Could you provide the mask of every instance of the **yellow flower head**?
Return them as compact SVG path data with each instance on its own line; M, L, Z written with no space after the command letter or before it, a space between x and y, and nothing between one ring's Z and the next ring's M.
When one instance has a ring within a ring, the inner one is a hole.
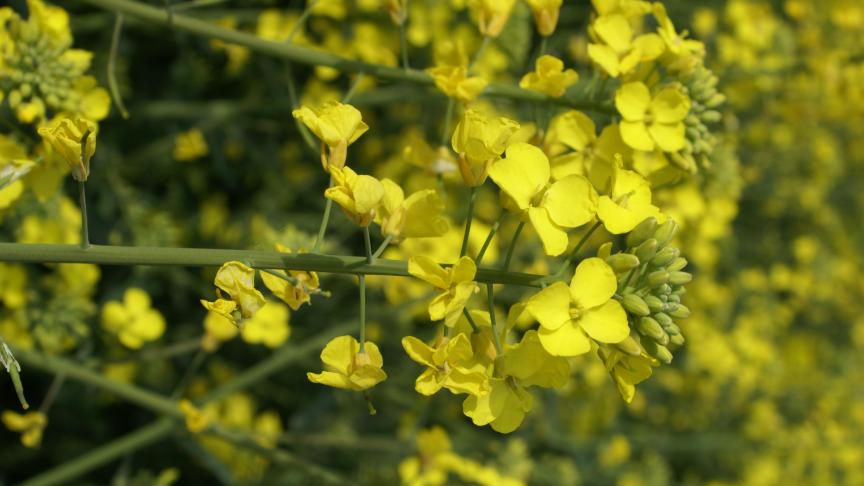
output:
M464 49L464 44L458 40L454 42L446 41L441 43L435 50L435 66L426 70L433 78L437 88L450 97L455 98L464 103L470 103L480 95L488 83L482 76L473 76L469 77L468 72L469 61Z
M509 198L507 205L525 215L541 239L546 253L552 256L560 255L566 250L569 242L565 228L573 228L583 225L593 219L597 205L597 195L590 183L585 177L578 175L570 175L550 185L551 173L548 158L538 147L525 143L515 143L507 149L507 157L493 164L489 172L491 178Z
M48 424L47 416L40 412L29 412L24 414L20 414L10 411L4 411L2 415L2 422L11 431L21 433L21 442L25 447L32 448L39 447L42 439L44 430Z
M202 305L210 311L215 312L227 318L237 326L242 319L251 318L266 302L262 294L254 287L255 271L237 260L224 263L217 272L214 282L217 287L229 295L230 300L220 298L213 302L201 300Z
M148 342L156 340L162 336L165 330L165 319L156 309L151 308L151 300L149 296L144 290L137 288L128 288L124 294L123 302L110 301L105 304L102 310L102 327L107 331L115 335L124 346L131 349L138 349Z
M550 55L543 55L538 58L536 62L536 68L534 72L527 73L521 80L519 85L523 88L541 92L553 97L561 97L565 93L567 89L578 81L578 75L574 70L570 69L564 70L564 63L559 59Z
M465 334L461 333L452 338L441 338L434 347L428 345L416 337L410 336L402 338L402 345L406 352L412 360L427 367L421 375L415 380L415 388L418 393L428 396L434 395L443 387L455 394L464 393L478 395L488 392L488 379L485 367L472 359L474 354L471 343Z
M191 161L206 156L209 152L208 146L200 129L193 129L177 135L174 143L173 158L178 161Z
M180 401L178 405L185 418L185 424L190 433L199 433L205 431L214 421L214 410L211 409L203 411L199 409L190 401L185 399Z
M287 306L275 301L270 301L249 319L245 322L243 327L240 332L243 340L248 343L253 344L262 344L270 348L276 348L284 344L290 335L289 318L290 313Z
M533 405L533 398L524 387L511 377L501 378L496 378L489 379L490 391L482 395L470 395L463 403L463 413L472 419L473 423L478 426L490 425L492 429L500 433L510 433L518 428Z
M314 110L308 107L304 106L292 112L293 116L301 121L322 141L321 154L321 159L324 170L328 172L334 168L341 168L345 166L347 155L347 147L367 131L369 127L363 122L361 113L354 106L331 101L324 104L320 109ZM329 150L329 154L325 154L325 145Z
M636 150L651 151L658 147L665 152L676 152L685 148L685 126L683 121L690 111L691 100L676 87L666 87L652 97L648 88L643 82L630 82L622 85L616 93L615 104L623 119L620 125L621 135L625 143Z
M78 181L86 181L89 175L91 158L95 155L97 128L95 123L87 119L79 117L74 118L60 117L53 120L47 125L39 128L38 133L48 145L64 159L72 171L74 178Z
M544 37L550 36L555 30L558 22L560 10L564 0L526 0L532 12L539 34Z
M494 38L498 37L509 19L515 4L515 0L468 0L467 5L472 16L475 20L482 35L486 37Z
M444 235L450 229L446 218L442 214L444 207L443 202L436 192L430 189L418 191L405 198L402 188L390 179L384 179L382 183L384 192L380 207L375 219L381 227L382 234L390 237L395 244L407 238L428 237L436 237Z
M260 273L265 286L278 298L285 302L294 311L298 310L302 304L311 302L310 294L314 293L319 290L320 284L317 272L291 270L286 274L281 270L277 270L278 273L289 276L292 281L264 272ZM277 251L284 253L291 253L290 249L280 244L276 244Z
M649 378L652 374L652 367L657 366L659 362L644 352L637 356L626 354L612 347L603 346L598 349L598 354L614 381L623 400L629 404L635 395L635 385Z
M655 217L662 223L666 218L651 202L651 192L649 184L642 176L635 172L621 168L619 160L613 169L610 194L601 196L598 202L597 216L603 223L607 231L613 234L622 234L630 231L648 217Z
M368 226L373 220L376 214L376 210L384 196L384 187L378 179L368 175L358 175L349 167L338 168L332 167L331 172L334 182L333 186L325 190L325 197L332 200L338 204L349 218L361 227Z
M665 47L663 40L659 35L652 33L644 34L633 38L634 33L629 20L625 15L618 13L598 16L591 25L591 32L598 42L588 44L588 56L609 75L614 78L631 73L641 62L648 62L656 59L664 53Z
M446 326L453 327L459 319L468 300L479 288L474 279L476 272L476 265L471 258L464 256L454 265L445 269L429 257L419 255L410 258L408 264L408 273L430 284L443 291L430 302L428 309L431 320L436 321L444 319Z
M542 290L529 299L525 308L541 323L538 334L540 342L547 352L554 356L577 356L591 351L591 340L606 343L614 343L621 342L629 336L629 327L626 313L620 303L612 298L617 290L617 280L613 269L601 259L594 257L583 260L577 267L569 287L565 283L557 282Z
M470 109L465 111L453 134L451 142L454 150L459 156L459 169L465 183L472 188L484 183L488 175L489 166L495 161L499 159L507 147L511 138L519 129L519 125L516 121L503 117L499 117L491 119L476 111Z
M373 387L387 378L386 373L382 370L383 358L376 344L367 341L362 352L356 338L347 335L334 338L325 347L320 356L325 366L325 371L318 373L307 373L307 377L311 382L333 387L357 391L365 390Z

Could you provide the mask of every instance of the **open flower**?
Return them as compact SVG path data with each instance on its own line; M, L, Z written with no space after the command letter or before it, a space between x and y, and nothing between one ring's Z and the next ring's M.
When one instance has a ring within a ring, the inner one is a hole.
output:
M202 410L198 408L190 401L184 399L179 402L178 406L185 418L185 424L189 432L194 433L199 433L204 431L213 423L216 418L215 410L211 409Z
M537 58L535 71L525 74L518 85L523 88L541 92L553 97L559 97L563 96L567 89L578 81L579 77L575 70L570 69L564 70L564 63L559 59L550 55L544 55Z
M488 83L482 76L469 76L469 60L464 51L464 45L459 41L455 42L443 42L440 47L435 49L435 65L431 68L426 69L427 73L431 75L437 88L450 97L455 98L463 103L470 103L480 95Z
M589 222L594 216L597 204L597 195L590 183L585 177L578 175L570 175L550 185L551 173L548 158L539 148L526 143L515 143L507 149L507 156L493 164L490 170L490 176L506 195L510 198L507 204L512 209L523 213L534 228L543 243L546 254L553 256L559 255L567 249L569 239L564 228L574 228Z
M557 282L542 290L529 299L525 308L541 323L538 335L542 345L552 356L578 356L591 350L591 339L604 343L615 343L623 341L630 333L626 314L620 303L612 298L617 289L617 280L611 267L599 258L594 257L583 260L577 267L569 287L561 282Z
M476 272L476 265L471 258L464 256L454 265L445 269L429 257L418 255L410 258L408 264L408 272L412 275L431 284L443 291L430 302L428 309L431 320L436 321L444 319L447 326L453 327L459 319L468 300L479 288L474 279Z
M651 376L653 367L659 365L658 361L648 355L644 351L638 356L629 355L611 347L603 347L598 348L598 354L614 381L623 400L629 404L635 395L635 386Z
M523 421L527 413L531 410L533 403L533 396L512 377L497 377L489 379L490 391L482 395L470 395L463 403L463 413L472 419L473 423L478 426L490 425L496 431L500 433L509 433L517 429Z
M350 167L334 168L331 173L334 180L334 185L325 190L325 197L334 201L340 206L348 217L361 227L367 226L372 222L375 215L375 210L384 196L384 187L378 179L368 175L357 175Z
M368 130L368 126L363 122L361 112L351 105L334 102L327 102L319 109L315 110L305 106L293 111L293 116L301 121L322 141L321 154L321 159L324 170L328 172L333 168L344 168L347 156L347 147ZM325 145L329 150L329 154L325 154Z
M634 32L627 17L619 13L598 16L593 23L591 29L598 41L588 45L588 56L609 75L614 78L631 73L640 62L646 62L656 59L663 54L665 47L663 40L659 35L652 33L645 34L638 36L634 39Z
M490 165L501 157L508 145L512 136L519 130L519 123L505 117L489 118L474 110L469 109L465 111L453 134L451 142L454 150L459 156L459 169L465 183L472 188L483 184L487 178Z
M2 422L11 431L21 433L21 442L25 447L34 448L38 447L41 443L44 431L48 422L46 415L41 412L29 412L22 415L12 411L4 411L2 415Z
M474 354L471 343L465 333L460 333L454 338L440 338L434 347L428 345L416 337L410 336L402 338L402 345L406 352L412 360L428 367L415 381L415 388L418 393L428 396L435 395L443 386L455 394L463 393L479 395L488 391L488 381L485 367L472 359Z
M427 237L436 237L444 235L450 229L447 220L442 214L444 207L443 202L436 192L430 189L418 191L405 198L402 188L390 179L384 179L382 182L384 193L379 210L376 214L375 220L381 227L382 235L390 237L395 244L406 238Z
M632 148L644 151L652 151L657 147L666 152L675 152L685 148L685 126L683 121L689 112L691 103L689 98L675 87L666 87L652 97L648 88L643 82L631 82L620 86L615 97L615 104L623 119L620 125L622 139Z
M266 302L262 294L254 287L255 271L251 268L238 261L233 261L224 263L217 272L214 282L218 289L229 294L230 300L222 298L221 294L217 291L220 296L215 302L201 300L202 305L210 311L215 312L227 318L237 325L244 319L251 318Z
M153 341L161 337L165 330L165 319L157 310L152 308L150 297L144 290L137 288L130 288L125 291L122 303L117 301L110 301L105 304L102 310L102 325L105 330L115 335L124 346L131 349L139 349L147 342Z
M310 303L311 299L310 295L319 291L320 284L317 272L309 271L305 271L291 270L286 273L281 270L274 270L278 273L290 278L292 280L281 278L266 272L260 272L262 280L267 288L278 298L287 304L294 311L298 310L301 305L305 303ZM292 253L291 249L277 243L276 250L282 253Z
M481 34L486 37L494 38L498 37L509 19L515 4L515 0L468 0L467 5L472 16L477 23Z
M662 223L666 219L659 209L651 203L651 192L649 182L636 172L620 168L620 160L614 165L610 185L610 194L601 196L597 208L597 215L609 232L613 234L622 234L630 231L648 217L655 217Z
M388 375L382 370L383 359L378 347L374 343L367 341L364 350L360 352L360 346L355 338L346 335L334 338L325 347L320 356L325 366L325 371L318 373L307 373L307 377L311 382L338 388L359 391L368 389L385 380Z
M95 153L97 128L95 123L85 118L77 117L73 119L66 117L59 117L38 129L39 134L47 144L64 159L72 171L74 179L78 181L85 181L89 178L90 161Z
M245 322L241 332L242 339L246 342L252 344L262 344L270 348L276 348L282 345L288 338L290 334L289 319L290 314L288 308L284 305L278 302L270 301Z

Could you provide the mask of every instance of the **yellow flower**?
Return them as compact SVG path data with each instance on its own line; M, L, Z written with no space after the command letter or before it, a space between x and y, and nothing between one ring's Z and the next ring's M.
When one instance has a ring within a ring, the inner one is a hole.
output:
M232 318L225 317L225 314L216 310L211 310L206 314L203 324L205 333L202 339L202 347L208 352L212 352L216 350L221 343L229 341L236 337L239 331ZM221 300L229 305L230 310L225 309L229 316L236 306L232 301ZM215 309L219 302L218 299L216 303L206 303L211 305Z
M288 338L290 334L289 319L289 312L286 306L277 302L271 301L264 306L253 316L245 322L241 331L241 335L244 341L251 344L262 344L270 348L275 348L281 346Z
M66 117L54 118L48 125L39 128L38 132L45 142L66 161L72 171L74 178L78 181L86 181L89 175L90 161L96 151L96 143L97 127L95 123L79 116L73 119Z
M121 343L129 349L138 349L148 342L156 340L162 336L165 330L165 319L157 310L152 308L150 296L144 290L137 288L130 288L125 291L122 303L117 301L109 301L102 308L102 327L107 331L116 335Z
M547 255L556 256L564 252L568 245L567 232L562 228L574 228L589 222L594 216L597 205L597 193L585 177L577 175L570 175L550 185L551 172L548 157L538 148L526 143L515 143L507 149L507 157L493 164L489 172L491 178L509 198L506 205L526 216L543 243L544 249Z
M548 388L560 388L566 385L570 376L570 366L566 358L553 356L546 351L541 342L536 330L529 330L523 336L521 341L515 345L508 345L504 353L495 363L495 372L505 376L511 376L517 379L524 386L538 386Z
M609 75L614 78L631 73L639 63L655 60L663 54L665 47L663 40L659 35L652 33L640 35L634 39L634 33L627 16L618 13L606 15L601 15L594 20L591 30L599 42L588 44L588 56Z
M334 182L333 186L325 190L325 197L332 200L338 204L349 218L361 227L368 226L373 220L376 214L376 210L384 196L384 187L380 181L370 175L358 175L349 167L338 168L334 167L330 171Z
M179 403L179 407L185 418L185 423L188 430L193 433L199 433L205 431L211 424L214 420L214 415L210 410L206 411L199 410L191 401L183 399Z
M453 134L451 142L454 150L459 156L459 169L465 183L472 188L483 184L488 176L489 166L495 161L499 159L507 147L511 138L519 129L519 125L516 121L502 117L491 119L474 110L469 109L465 111Z
M693 66L703 58L705 53L705 47L703 43L697 40L686 38L686 32L682 35L677 33L673 24L667 13L664 5L658 1L653 4L653 13L659 25L658 30L659 35L665 43L669 51L675 58L676 67L685 68Z
M637 150L652 151L657 147L666 152L675 152L685 148L685 126L683 122L690 110L691 100L677 88L667 87L652 97L648 88L643 82L631 82L621 86L616 93L615 104L623 119L620 124L621 135L626 144Z
M445 269L429 257L418 255L410 258L408 264L408 272L412 275L443 291L430 302L428 308L430 319L434 321L445 319L445 325L453 327L459 319L468 300L479 288L474 279L476 272L476 265L471 258L464 256L454 265Z
M478 426L490 425L492 429L500 433L510 433L518 428L533 405L533 397L511 377L504 378L489 378L490 391L482 395L470 395L463 403L463 413L472 419L473 423Z
M193 129L177 135L174 143L173 158L178 161L191 161L206 156L209 152L208 146L202 132L198 129Z
M367 131L369 127L362 120L362 115L354 106L331 101L326 103L319 109L315 110L305 106L293 111L293 116L301 121L322 141L321 152L321 160L325 171L329 172L334 168L341 168L345 166L347 155L347 147ZM329 154L325 154L325 145L329 150Z
M440 338L433 348L414 336L409 336L402 338L402 345L406 352L412 360L428 367L415 381L415 390L422 395L430 396L435 394L443 387L455 394L464 393L478 395L488 392L488 380L484 366L473 361L473 351L471 343L465 334L461 333L452 338Z
M542 55L536 61L536 68L534 72L527 73L520 81L519 86L523 88L541 92L553 97L561 97L565 93L567 89L578 81L578 75L574 70L570 69L564 70L564 63L559 59L550 55Z
M32 448L37 448L41 443L43 432L47 425L48 421L47 416L40 412L29 412L24 414L20 414L10 411L4 411L2 415L2 420L5 426L11 431L21 433L21 442L25 447Z
M613 168L610 194L601 196L597 208L597 215L609 232L613 234L621 234L631 231L638 224L649 217L655 217L662 223L666 219L656 206L651 204L651 193L649 183L641 176L635 172L620 168L620 160Z
M635 394L635 385L649 378L652 374L652 367L657 366L659 362L643 352L638 356L629 355L611 347L602 346L598 349L598 354L614 381L623 400L630 404Z
M426 70L433 78L437 88L450 97L455 98L464 103L470 103L480 95L488 83L482 76L469 76L468 70L469 60L464 50L464 44L458 40L454 42L448 41L442 42L435 50L435 66Z
M539 34L544 37L550 36L555 30L558 22L560 10L564 0L526 0L532 12Z
M214 282L217 287L229 295L239 311L242 318L246 319L250 318L266 303L262 293L255 288L255 271L237 260L224 263L217 272ZM225 308L225 304L220 304Z
M596 257L583 260L577 267L569 287L561 282L557 282L542 290L529 299L525 308L541 323L538 335L542 345L552 356L578 356L591 350L591 340L606 343L614 343L621 342L629 336L629 328L626 314L620 303L612 298L617 290L617 280L611 267L601 259Z
M298 310L302 304L311 302L310 294L314 293L319 290L320 284L317 272L290 270L287 275L281 270L276 270L276 272L290 277L293 281L292 283L287 280L265 272L259 272L265 285L275 296L285 302L294 311ZM276 246L277 251L284 253L293 253L290 249L278 243Z
M386 373L382 370L383 359L377 345L369 341L365 342L365 350L361 351L359 344L353 337L347 335L334 338L325 347L320 356L325 366L325 371L318 373L307 373L307 377L311 382L333 387L357 391L365 390L373 387L387 378Z
M382 234L390 237L395 244L407 238L426 237L438 237L448 232L449 226L447 220L442 214L444 205L436 191L430 189L418 191L405 198L402 188L390 179L384 179L382 182L384 193L379 210L376 214L375 220L381 227Z
M475 20L482 35L486 37L494 38L498 37L509 19L515 4L515 0L468 0L467 5L472 16Z

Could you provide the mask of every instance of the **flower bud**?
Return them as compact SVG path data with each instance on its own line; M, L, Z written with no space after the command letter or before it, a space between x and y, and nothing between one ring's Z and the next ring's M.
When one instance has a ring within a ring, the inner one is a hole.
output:
M659 247L665 247L672 239L677 231L678 227L677 223L670 218L664 223L658 227L654 234L654 238L658 241Z
M675 346L680 346L684 344L685 340L682 334L678 334L674 335L670 335L669 342L670 345Z
M668 264L677 257L679 256L680 252L677 248L673 247L666 247L656 253L656 255L651 259L651 264L655 266L660 267L664 266Z
M670 323L670 324L666 326L662 326L664 331L670 336L677 335L681 334L680 329L676 324L672 323Z
M611 254L612 246L612 242L605 242L598 248L597 253L597 257L602 259L608 258Z
M669 273L669 283L673 285L682 285L687 283L692 280L692 274L687 272L677 271L673 271Z
M652 316L665 330L668 326L673 325L673 321L670 316L662 312L655 312Z
M632 293L624 296L622 304L627 311L633 314L641 316L646 316L650 314L649 307L643 299L637 295Z
M644 298L644 301L648 306L651 312L660 312L664 310L665 306L663 302L657 297L652 295L649 295Z
M669 281L670 277L669 273L664 270L658 270L648 274L648 282L649 286L653 287L657 287L666 284L667 281Z
M658 322L650 317L645 316L638 320L637 325L637 329L640 334L647 336L657 341L658 341L663 337L665 337L665 333Z
M606 263L617 273L622 273L639 266L640 262L639 258L634 255L626 253L617 253L617 254L609 256L605 258Z
M74 119L64 117L55 120L45 126L39 128L38 133L51 148L66 161L72 171L73 178L81 183L89 178L90 161L96 150L96 139L97 127L95 123L79 116Z
M653 216L644 220L633 229L627 237L626 242L628 247L632 248L638 246L648 238L652 237L657 227L657 221Z
M677 304L675 309L669 313L671 317L679 319L683 319L689 317L691 311L687 307L681 304Z
M637 247L635 253L640 261L649 261L655 254L657 250L658 246L658 241L652 238L645 241Z
M649 339L643 339L642 344L648 354L666 364L671 363L673 357L670 351L664 346Z
M613 344L613 346L622 352L629 355L634 356L640 356L643 351L643 349L639 344L632 336L628 336L626 339L618 343Z
M687 263L688 263L686 259L682 257L676 257L667 267L667 271L674 272L679 271L686 267Z

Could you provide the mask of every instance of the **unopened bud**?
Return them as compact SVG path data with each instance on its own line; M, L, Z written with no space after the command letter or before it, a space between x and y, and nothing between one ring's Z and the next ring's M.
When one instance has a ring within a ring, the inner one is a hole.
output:
M648 274L648 282L649 286L653 287L657 287L666 284L670 278L670 274L664 270L658 270Z
M622 352L629 355L634 356L639 356L643 352L643 348L639 344L632 336L628 336L625 340L614 344L613 346Z
M632 293L624 296L622 304L627 311L638 316L648 316L650 313L649 307L643 299L637 295Z
M617 253L617 254L609 256L605 258L606 263L613 268L616 273L620 273L625 272L639 266L640 262L639 258L633 254L625 253Z
M665 336L665 333L658 322L650 317L643 317L637 321L637 329L641 334L652 338L659 341L662 336Z
M627 237L626 242L629 248L638 247L640 244L653 235L657 227L657 221L653 216L644 220L633 229Z
M666 265L679 256L680 252L677 248L673 247L666 247L661 250L652 258L651 263L653 266L661 267Z
M686 267L687 263L688 263L686 259L682 257L676 257L667 267L667 271L674 272L679 271Z
M645 241L636 248L635 255L638 257L640 261L648 261L653 258L656 253L658 246L658 241L652 238Z
M690 309L685 306L681 304L677 304L675 309L669 313L670 316L677 319L682 319L686 318L690 316Z
M610 256L612 248L612 242L605 242L598 248L597 253L597 257L605 259Z
M657 297L652 295L649 295L644 298L644 301L652 312L660 312L664 311L665 307L664 303Z
M683 345L685 341L684 337L681 333L674 335L670 335L669 342L669 344L677 347Z
M658 227L654 234L654 238L658 241L659 247L664 247L671 241L678 229L677 223L670 218L664 223Z
M670 316L662 312L656 312L652 316L665 330L669 326L674 324Z
M648 354L666 364L671 363L673 357L670 351L664 346L649 339L643 339L642 344Z
M692 274L687 272L679 271L674 271L669 273L669 283L673 285L684 285L692 280Z

